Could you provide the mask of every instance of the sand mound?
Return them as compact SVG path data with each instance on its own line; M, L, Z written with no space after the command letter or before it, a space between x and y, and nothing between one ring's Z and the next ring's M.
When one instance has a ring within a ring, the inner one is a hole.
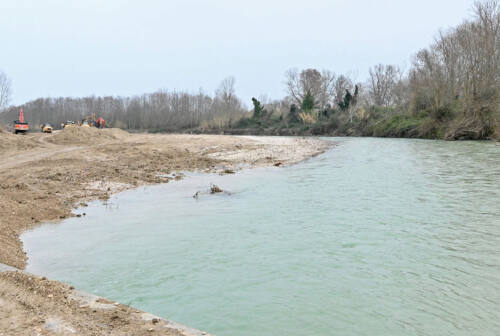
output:
M37 143L34 142L33 139L27 137L23 135L15 135L5 130L0 130L0 152L4 152L29 149L37 147Z
M10 135L4 131L5 130L0 129L0 151L4 151L8 149L12 146L12 141L11 143Z
M99 129L91 127L85 127L76 126L72 127L68 127L64 129L60 132L56 133L49 141L59 144L78 143L97 143L112 140L120 139L125 137L129 134L123 130L117 129Z
M130 133L119 128L111 128L102 130L104 132L113 136L117 139L124 138L130 136Z

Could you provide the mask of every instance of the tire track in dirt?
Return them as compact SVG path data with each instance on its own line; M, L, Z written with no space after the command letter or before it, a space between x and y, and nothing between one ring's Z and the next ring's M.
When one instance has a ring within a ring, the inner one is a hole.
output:
M3 158L0 164L0 169L5 169L14 168L23 164L29 163L35 161L37 161L57 155L77 150L85 148L80 146L75 146L71 147L58 148L47 150L40 151L40 149L29 151L24 151L18 154L14 154L14 156L12 152L6 154L6 156L9 155L7 159Z

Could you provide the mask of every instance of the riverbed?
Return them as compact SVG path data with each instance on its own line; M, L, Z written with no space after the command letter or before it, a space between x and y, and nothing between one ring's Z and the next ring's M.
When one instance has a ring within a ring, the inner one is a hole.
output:
M57 224L48 224L25 233L22 238L29 260L27 271L72 284L79 288L218 335L402 335L493 335L499 329L500 285L500 148L489 142L450 142L402 139L335 138L336 146L324 154L293 166L245 170L234 175L188 174L184 180L163 185L142 187L115 195L105 203L95 202L75 212L86 215ZM209 191L211 183L220 186L226 193L211 195Z

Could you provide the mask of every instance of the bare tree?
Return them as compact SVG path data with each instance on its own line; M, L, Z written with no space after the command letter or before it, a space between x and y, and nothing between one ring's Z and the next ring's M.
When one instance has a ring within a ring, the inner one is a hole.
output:
M338 106L343 103L347 90L348 90L352 91L354 86L353 82L350 78L345 75L341 75L335 80L333 89L334 91L334 103Z
M307 94L311 94L318 108L324 108L333 98L335 74L328 70L324 70L321 72L315 69L307 69L303 70L299 73L297 69L289 69L285 75L285 82L287 91L297 105L302 105L303 101Z
M220 98L225 102L231 102L235 97L235 79L233 76L229 76L222 80L217 90L216 91L216 96Z
M297 69L289 69L285 74L285 80L286 88L288 93L297 104L301 104L307 92L307 88L303 88L303 82L301 81L300 74Z
M397 66L391 65L385 65L379 64L369 69L369 79L367 85L368 93L372 104L379 106L388 106L393 105L396 101L396 94L395 90L402 77L402 72Z
M216 91L215 100L215 109L214 116L219 122L219 126L223 127L225 123L230 125L236 116L240 116L244 113L240 99L236 96L235 91L235 78L231 76L224 78Z
M440 117L444 114L454 114L460 121L447 136L451 138L468 138L485 137L490 133L493 125L500 121L500 0L495 0L476 1L474 8L474 18L447 32L442 32L431 47L420 51L416 56L410 75L411 107L416 111L426 109L434 112L436 116Z
M212 126L218 125L222 127L227 125L229 120L234 120L242 115L245 111L239 99L234 95L234 91L230 89L220 91L219 96L213 97L207 95L202 92L195 94L184 92L169 92L164 90L132 97L97 97L93 96L81 98L41 98L26 103L22 106L31 124L50 123L56 126L67 120L77 121L90 114L95 114L105 119L110 126L142 130L147 129L159 131L176 131L184 129L198 127L204 124ZM18 107L10 107L0 114L0 120L6 123L17 118Z
M9 104L11 96L12 90L12 86L11 81L3 71L0 71L0 111L4 108Z
M320 90L317 97L320 108L324 108L332 103L335 96L335 84L336 74L329 70L323 70L321 74L321 85Z

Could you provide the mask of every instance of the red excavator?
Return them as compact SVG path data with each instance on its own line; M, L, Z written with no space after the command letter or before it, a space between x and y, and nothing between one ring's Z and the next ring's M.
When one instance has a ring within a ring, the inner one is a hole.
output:
M20 133L25 133L29 131L29 123L25 122L24 117L23 110L24 109L20 108L19 119L14 121L14 132L15 134Z

